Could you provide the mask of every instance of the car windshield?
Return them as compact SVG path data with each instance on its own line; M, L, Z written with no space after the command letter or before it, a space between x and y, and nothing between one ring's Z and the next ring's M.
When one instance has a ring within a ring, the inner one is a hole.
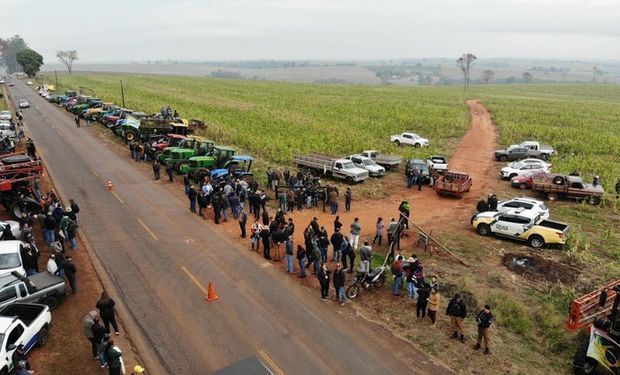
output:
M0 269L9 269L16 268L21 266L21 262L17 253L11 253L7 254L0 254Z
M363 164L369 166L367 165L372 165L377 164L371 159L364 159L363 162Z
M414 139L418 139L421 137L419 135L415 134L411 134L412 138Z
M539 203L539 207L542 211L546 211L548 210L547 206L543 203L541 203L540 205Z
M524 167L525 167L526 164L525 163L517 162L519 163L514 163L512 166L513 169L520 169Z
M346 162L342 164L342 168L345 169L347 169L354 168L354 164L351 162Z

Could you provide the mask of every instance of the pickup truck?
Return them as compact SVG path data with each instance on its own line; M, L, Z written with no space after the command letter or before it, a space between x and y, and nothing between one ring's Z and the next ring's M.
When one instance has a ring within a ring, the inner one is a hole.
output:
M448 163L445 157L440 155L434 155L429 157L426 161L428 167L439 173L442 173L448 170Z
M410 132L405 132L398 135L393 135L390 137L390 141L396 143L397 146L406 145L410 145L416 148L429 146L429 140L425 138L420 137L418 134Z
M584 200L593 205L599 205L604 192L602 185L598 184L591 184L585 183L582 177L569 175L569 176L554 174L541 174L532 176L532 190L537 192L544 198L551 200L555 200L559 198L565 198L579 200Z
M435 182L434 189L438 195L451 195L461 198L465 192L469 192L473 181L471 177L467 173L447 171Z
M378 164L382 166L387 170L398 167L402 160L401 156L389 155L385 155L376 150L366 150L361 153L362 156L368 157L374 160Z
M481 236L488 236L495 235L526 242L533 248L540 248L548 244L556 244L563 245L566 241L569 228L568 224L543 219L540 213L535 211L520 208L513 210L509 210L505 212L482 212L475 215L471 218L471 224Z
M9 274L0 277L0 309L15 302L28 303L41 303L46 305L52 310L56 308L60 300L65 297L66 291L64 279L58 276L45 272L36 273L28 277L24 276L14 271Z
M27 354L35 345L43 346L47 343L49 330L52 319L49 307L41 304L16 303L3 308L0 312L0 375L8 375L14 367L12 357L15 350L20 344L24 346L24 350Z
M345 159L351 160L355 166L368 171L371 177L379 177L385 175L385 168L379 165L371 158L360 155L350 155Z
M539 159L548 160L549 155L537 150L532 150L528 148L522 147L515 147L502 150L496 150L494 155L496 160L504 162L506 161L519 160L527 158L535 158Z
M515 145L511 145L507 148L509 149L516 148L525 148L536 151L540 151L543 154L547 155L547 158L551 156L554 152L555 151L553 147L549 145L540 144L539 142L535 141L524 141L519 144Z
M295 156L295 163L298 168L308 168L326 176L342 179L351 184L357 182L361 182L367 179L369 175L368 171L357 167L350 160L318 154L301 155L297 154Z

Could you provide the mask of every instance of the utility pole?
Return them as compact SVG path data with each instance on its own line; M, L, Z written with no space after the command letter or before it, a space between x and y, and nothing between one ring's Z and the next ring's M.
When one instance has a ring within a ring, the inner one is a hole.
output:
M56 88L57 92L60 92L60 89L58 83L57 71L54 71L55 75Z
M125 103L124 93L123 82L124 81L120 80L121 93L122 103L123 108L126 108Z

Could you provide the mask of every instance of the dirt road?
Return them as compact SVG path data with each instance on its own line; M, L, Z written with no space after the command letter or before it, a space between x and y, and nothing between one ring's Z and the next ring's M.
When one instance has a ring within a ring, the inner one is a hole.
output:
M184 209L186 202L143 174L126 158L121 158L100 141L93 129L75 127L70 116L39 97L19 81L12 90L14 97L27 97L32 107L24 112L24 117L53 178L60 191L82 203L82 229L125 304L130 316L125 316L125 321L132 319L137 323L138 332L160 361L165 373L204 374L250 357L257 357L276 373L314 374L319 373L357 374L406 373L415 365L417 373L445 374L451 371L432 362L426 355L405 342L399 341L381 327L355 318L348 309L326 305L313 293L289 278L284 278L272 265L250 254L220 231L199 221L197 217ZM205 285L213 281L220 299L213 303L204 302ZM114 191L106 191L107 180L113 181Z

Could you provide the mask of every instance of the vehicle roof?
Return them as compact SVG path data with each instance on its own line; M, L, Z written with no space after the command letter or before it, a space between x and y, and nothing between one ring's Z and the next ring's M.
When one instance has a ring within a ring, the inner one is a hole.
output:
M527 210L520 208L516 209L512 209L505 212L504 215L516 215L526 217L532 219L540 215L538 212L531 210Z
M413 164L422 164L426 165L427 164L423 161L425 160L419 159L410 159L409 162Z
M514 198L500 202L501 204L513 201L519 201L524 202L537 204L544 203L542 201L530 198L522 197L514 197Z
M441 155L432 155L428 158L431 159L445 159L443 160L447 159L443 156Z
M10 240L6 241L0 241L0 254L5 254L12 253L18 251L19 251L19 246L24 243L23 242L19 240Z
M354 158L366 159L370 159L369 157L361 155L362 154L354 154L349 156L351 158L356 157Z
M11 325L14 320L14 317L10 316L0 316L0 332L3 333L4 333L7 328Z

